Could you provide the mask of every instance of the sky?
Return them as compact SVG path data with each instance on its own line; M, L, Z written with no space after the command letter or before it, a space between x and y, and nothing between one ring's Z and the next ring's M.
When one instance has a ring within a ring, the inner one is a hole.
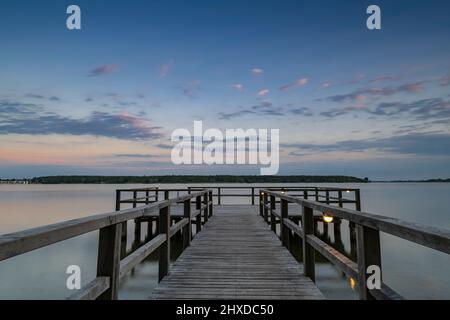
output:
M280 174L349 175L379 180L445 178L450 176L450 1L322 1L203 0L125 1L41 1L5 0L0 2L0 178L17 178L47 175L88 174L111 175L214 174L260 174L257 166L223 166L215 165L175 166L171 161L171 133L178 128L193 130L194 120L203 120L203 128L263 128L280 130ZM81 30L68 30L66 8L74 3L81 8ZM375 4L381 8L381 30L367 30L367 6Z

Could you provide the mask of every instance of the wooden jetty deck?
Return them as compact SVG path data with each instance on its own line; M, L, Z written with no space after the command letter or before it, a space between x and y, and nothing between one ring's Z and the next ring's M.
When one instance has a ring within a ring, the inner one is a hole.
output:
M258 187L253 185L249 187L190 187L183 189L163 189L158 187L116 190L116 211L80 218L0 236L0 262L16 256L94 231L98 231L97 276L72 295L70 299L90 299L113 300L118 298L119 280L132 270L152 253L157 251L159 268L159 283L151 299L322 299L323 295L315 285L316 252L357 284L360 299L403 299L382 280L381 248L380 233L385 233L450 255L450 231L442 228L431 227L361 211L360 189L310 187ZM340 236L341 220L348 221L351 248L354 254L346 255L341 246L332 246L325 237L319 235L317 227L320 223L325 236L330 224L333 228L335 238ZM172 238L177 235L182 243L183 252L171 267L170 262ZM379 267L380 288L368 287L369 271L372 266ZM292 241L297 241L301 247L302 263L298 263L290 253ZM127 240L134 236L126 234L129 221L135 225L134 240L137 244L127 253ZM250 198L250 205L236 205L222 203L231 198L241 201L242 197ZM144 242L141 238L143 231L146 235ZM121 205L129 205L125 210ZM147 230L141 229L146 224Z
M176 261L167 276L160 282L151 298L156 299L306 299L324 299L323 295L311 280L304 276L302 267L282 244L279 239L259 215L256 207L249 205L220 205L214 207L214 214L206 225Z

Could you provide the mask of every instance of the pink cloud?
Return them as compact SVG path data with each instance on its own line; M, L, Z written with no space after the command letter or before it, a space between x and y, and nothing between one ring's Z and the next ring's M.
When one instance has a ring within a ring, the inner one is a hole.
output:
M172 70L174 62L172 60L167 63L162 65L160 69L160 75L161 77L165 77L169 75L169 74Z
M281 86L281 87L278 89L283 91L296 87L301 87L307 84L308 83L308 79L306 78L301 78L303 79L299 79L292 83Z
M263 90L259 90L257 94L257 95L261 97L261 96L265 96L269 93L269 89L261 89Z

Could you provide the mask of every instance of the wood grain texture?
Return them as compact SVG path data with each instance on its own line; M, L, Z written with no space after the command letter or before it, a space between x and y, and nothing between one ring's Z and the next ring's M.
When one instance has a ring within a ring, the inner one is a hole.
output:
M170 272L159 284L154 291L151 299L324 299L323 295L310 279L304 276L302 267L282 245L278 238L260 216L257 207L246 205L215 206L215 213L204 227L173 265Z

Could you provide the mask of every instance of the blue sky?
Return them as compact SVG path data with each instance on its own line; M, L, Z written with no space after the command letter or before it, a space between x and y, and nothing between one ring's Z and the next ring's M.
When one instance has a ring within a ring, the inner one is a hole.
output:
M225 128L279 128L281 145L281 174L345 174L378 179L411 179L450 176L450 3L446 1L206 1L19 1L0 2L0 177L23 177L60 174L172 174L259 173L254 167L176 167L170 163L170 133L177 128L192 129L194 120L204 120L204 127ZM82 31L68 31L65 25L66 7L71 4L80 5L82 13ZM370 31L366 28L366 7L371 4L380 5L382 14L382 30Z

